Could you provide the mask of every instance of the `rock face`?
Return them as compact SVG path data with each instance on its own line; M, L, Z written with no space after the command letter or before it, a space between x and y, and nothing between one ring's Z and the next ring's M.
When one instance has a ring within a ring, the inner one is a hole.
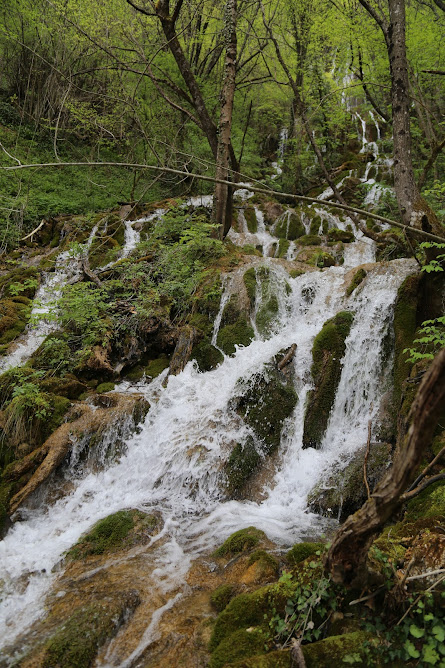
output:
M61 465L73 448L73 435L80 434L84 437L90 435L97 439L112 425L116 426L128 419L133 428L139 422L149 409L149 403L140 395L121 395L117 394L101 395L97 400L100 405L96 407L83 403L74 405L67 417L68 421L63 424L36 450L6 468L2 477L2 484L9 484L15 492L9 502L8 514L13 514L28 497ZM20 481L24 479L25 474L32 474L26 484L17 490Z
M341 522L361 507L367 498L367 492L364 481L364 462L366 450L366 446L358 450L345 468L341 470L337 468L325 481L319 483L310 493L308 499L309 505L312 510L328 517L338 518ZM367 465L367 479L371 492L392 463L392 448L390 444L384 443L371 443Z
M263 371L252 376L247 387L240 389L240 394L233 405L235 409L252 431L254 435L249 436L244 443L238 443L233 449L225 468L227 479L227 490L230 496L238 498L243 495L243 487L264 457L270 456L277 450L285 420L291 415L298 400L290 375L278 370L279 364L290 351L286 350L281 352L274 361L268 364Z
M313 362L311 372L315 388L308 393L307 406L305 416L303 439L303 447L319 447L326 429L329 417L333 404L342 369L342 361L345 351L345 341L349 333L353 319L353 313L344 310L325 323L320 333L315 338L312 350Z

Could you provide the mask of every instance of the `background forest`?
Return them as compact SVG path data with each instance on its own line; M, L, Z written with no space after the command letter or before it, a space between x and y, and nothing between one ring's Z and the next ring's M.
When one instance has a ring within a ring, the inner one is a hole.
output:
M225 6L223 2L178 2L174 9L164 2L135 9L131 2L112 0L105 2L7 0L1 9L0 42L0 117L1 165L23 163L109 161L162 165L196 173L214 174L215 158L204 123L208 121L216 137L221 100L220 94L224 72ZM387 154L391 154L391 80L384 35L374 19L360 2L324 2L320 0L283 0L278 3L240 2L238 9L236 81L232 128L232 146L243 180L265 177L276 154L282 127L289 130L281 178L273 184L287 192L310 193L326 180L313 151L318 148L333 179L351 164L357 145L357 119L350 110L358 103L375 116L382 128ZM211 188L187 178L160 174L153 178L138 169L70 168L1 174L1 245L8 246L43 216L60 213L79 213L114 206L117 201L152 200ZM407 3L407 46L413 162L417 181L436 209L441 209L438 181L443 161L443 8L440 1L414 2ZM170 11L175 30L174 39L167 40L161 14ZM379 208L385 214L396 212L394 199L388 191ZM172 42L184 58L182 72L193 79L196 89L180 73Z

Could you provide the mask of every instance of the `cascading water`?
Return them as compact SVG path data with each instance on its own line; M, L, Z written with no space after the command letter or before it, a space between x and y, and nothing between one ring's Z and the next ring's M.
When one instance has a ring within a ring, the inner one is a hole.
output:
M128 438L125 453L107 469L72 476L73 491L46 508L22 510L22 521L15 523L0 545L3 584L0 623L5 630L1 643L7 644L42 613L45 593L56 576L54 570L65 551L97 520L120 509L128 507L160 511L165 523L163 553L166 561L158 567L156 577L164 582L165 591L173 590L181 583L191 558L208 551L233 531L252 524L262 529L276 542L287 544L316 529L321 519L306 510L306 495L326 467L365 442L367 419L372 419L383 389L381 378L382 353L380 341L390 325L392 307L398 287L415 266L411 260L399 260L373 267L355 297L345 298L344 283L346 269L337 267L282 281L283 269L268 259L269 271L278 272L275 288L281 284L283 306L278 313L275 329L267 340L256 339L248 347L240 348L213 371L201 373L190 363L179 376L169 378L167 387L162 386L163 376L142 388L152 407L140 432ZM297 343L295 362L295 386L299 399L295 412L285 428L282 441L282 466L265 492L263 502L225 500L222 493L220 469L231 442L242 440L248 430L230 406L242 378L245 383L280 351ZM326 319L345 308L355 312L354 325L346 345L343 373L332 417L321 450L301 449L305 396L311 385L311 345ZM149 632L140 642L147 645L153 637Z
M255 323L255 338L248 347L239 347L233 357L225 356L219 367L203 374L190 362L180 375L167 377L165 372L151 383L138 384L137 391L143 393L151 406L141 430L129 436L120 457L108 460L108 466L73 467L65 472L72 491L45 506L28 505L0 544L1 577L0 586L0 626L4 631L0 643L5 649L44 613L45 596L54 582L64 553L98 520L126 507L161 513L164 524L158 541L157 568L150 577L166 597L124 659L111 641L102 666L131 666L155 637L160 616L186 594L183 583L193 558L207 554L231 532L252 524L265 531L269 538L285 546L322 531L325 520L307 510L307 493L334 463L345 460L366 441L367 423L375 418L386 384L383 341L391 325L392 311L397 291L405 277L417 270L414 260L400 260L367 266L367 278L349 298L345 293L347 271L361 263L374 261L374 244L354 229L356 241L346 245L344 266L312 271L291 279L285 268L286 261L272 258L280 241L266 228L262 212L256 207L257 233L250 233L242 210L238 231L230 230L230 240L240 245L249 243L262 248L264 258L252 258L257 278L256 317L264 300L274 295L279 306L265 334ZM233 399L279 352L297 344L292 371L298 402L282 432L279 465L261 493L262 501L236 501L225 498L222 469L234 442L243 442L251 432L233 408ZM353 325L347 339L341 379L323 442L318 450L302 447L306 395L311 388L312 343L325 321L344 309L354 313ZM232 293L233 274L227 276L220 311L215 323L212 342L215 346L224 308ZM346 223L319 207L313 209L328 226L344 230ZM134 223L126 225L126 249L136 242ZM211 196L189 199L187 205L210 206ZM69 277L61 254L58 287ZM261 269L270 272L269 288L263 293ZM160 209L141 221L154 220L164 212ZM118 391L134 392L132 387L122 383ZM287 258L291 260L296 246L289 246ZM31 346L18 362L30 355Z

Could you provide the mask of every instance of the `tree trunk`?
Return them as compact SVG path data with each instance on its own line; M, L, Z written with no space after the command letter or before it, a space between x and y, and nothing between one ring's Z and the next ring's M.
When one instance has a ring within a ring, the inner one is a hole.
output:
M423 378L407 419L406 429L401 436L393 466L377 486L368 501L337 530L325 561L325 568L335 582L362 588L366 581L367 576L366 563L368 550L374 538L384 525L403 503L402 495L414 479L426 448L430 443L438 420L445 407L445 350L441 350Z
M229 169L232 117L236 78L237 36L236 32L237 14L237 0L227 0L225 8L224 24L226 47L226 52L224 70L224 79L221 94L221 99L218 143L216 161L216 178L222 180L230 180ZM232 216L233 189L227 185L217 183L215 187L213 206L213 221L218 225L219 237L224 238L230 229Z

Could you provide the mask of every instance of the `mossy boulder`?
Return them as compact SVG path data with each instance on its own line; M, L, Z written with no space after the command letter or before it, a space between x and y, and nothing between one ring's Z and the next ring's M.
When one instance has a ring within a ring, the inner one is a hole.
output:
M246 483L260 464L263 458L257 447L253 438L249 436L244 443L237 443L233 449L227 462L224 468L226 479L226 492L230 498L239 498L243 496L243 490Z
M270 652L266 654L258 655L241 659L229 664L226 664L226 668L292 668L291 649L285 649L283 650L278 650Z
M239 387L240 393L235 400L235 409L253 431L260 442L264 453L269 455L280 445L281 432L285 421L292 413L298 400L292 381L271 364L265 366L264 371L253 374L247 383L241 383Z
M217 548L213 554L217 558L231 557L235 555L252 549L257 546L260 541L266 538L264 532L252 526L244 528L230 535L219 548Z
M248 346L254 337L254 331L248 319L248 315L249 303L246 296L246 302L243 303L241 294L235 293L230 298L225 307L222 315L220 328L217 337L217 345L225 354L230 355L235 353L237 345Z
M115 383L111 382L106 382L98 385L96 389L96 392L100 394L110 392L115 389Z
M167 355L164 354L159 357L155 359L149 361L145 368L145 375L153 379L162 373L169 365L170 361Z
M349 297L363 281L367 275L366 269L361 268L356 271L346 291L346 295Z
M298 239L298 244L302 246L312 246L321 245L322 241L322 239L317 235L304 235Z
M363 469L366 447L361 447L353 456L345 468L336 467L328 479L319 484L309 493L308 500L311 509L327 517L337 518L341 521L360 508L367 499L367 492L364 482ZM392 445L385 443L371 443L367 463L367 479L371 492L392 464Z
M24 297L18 297L0 300L0 345L8 344L23 332L28 322L31 310L29 303L29 299Z
M243 276L243 280L251 306L252 308L255 302L257 285L256 272L255 268L252 267L246 271Z
M327 234L329 240L336 242L350 243L354 241L354 235L352 231L337 229L339 228L330 228Z
M258 223L255 209L252 205L248 205L244 210L244 216L246 220L248 231L254 235L257 231L258 227Z
M311 542L302 542L296 544L288 551L286 555L286 559L289 563L293 565L297 565L309 557L318 556L317 553L320 553L324 551L326 547L325 543Z
M257 312L255 320L258 331L264 338L269 338L273 332L274 326L279 310L279 305L277 296L274 294L268 294L262 302L260 307Z
M265 637L261 629L240 629L234 632L227 638L223 640L213 652L209 664L209 668L222 668L240 659L251 656L253 654L257 654L262 651L264 652Z
M286 258L290 246L290 242L288 240L284 239L280 239L279 241L278 248L278 257L281 258Z
M288 241L295 240L304 236L305 234L305 227L300 218L295 211L289 210L282 214L276 222L274 228L274 235L280 239L287 239Z
M138 594L134 591L119 593L113 592L113 598L90 604L77 609L68 620L61 624L49 640L45 643L43 656L41 664L43 668L53 668L58 665L64 668L90 668L99 649L105 641L115 635L119 628L134 611L140 602Z
M198 343L193 349L191 359L196 360L199 370L205 372L209 371L215 368L223 361L224 357L220 350L211 344L207 338Z
M228 355L233 355L236 351L236 346L248 346L254 338L254 331L251 325L245 319L241 319L235 323L227 325L219 330L217 341L218 346Z
M350 312L344 311L325 322L323 328L315 338L312 350L313 362L311 372L315 388L309 392L305 414L303 440L303 447L316 447L320 445L327 426L329 417L335 398L336 391L339 383L342 369L342 361L345 351L345 341L350 331L354 315Z
M302 646L303 653L307 668L331 668L334 666L348 665L344 662L345 657L355 655L360 659L359 664L366 660L365 649L365 644L370 638L370 634L361 630L336 636L331 636L320 641Z
M121 510L101 520L69 550L68 557L76 561L90 555L98 555L126 549L144 540L144 538L152 534L159 524L159 518L154 515L147 514L137 510Z
M227 583L220 586L210 594L210 601L213 608L219 612L225 609L225 608L235 595L236 595L238 587L235 584Z

